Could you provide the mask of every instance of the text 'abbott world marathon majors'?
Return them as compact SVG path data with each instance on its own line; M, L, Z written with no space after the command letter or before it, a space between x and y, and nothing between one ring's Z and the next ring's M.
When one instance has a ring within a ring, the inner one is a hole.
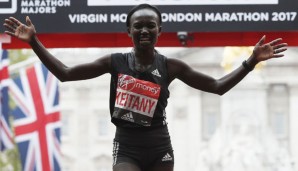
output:
M24 0L0 0L0 17L1 21L10 16L14 16L24 22L26 16L29 16L36 26L39 33L106 33L125 32L125 27L126 13L135 5L142 3L148 3L157 6L162 11L163 29L164 32L177 32L182 30L192 32L223 32L268 31L298 31L298 25L297 17L298 9L298 0L198 0L127 0L123 1L115 0ZM4 28L0 27L2 33Z

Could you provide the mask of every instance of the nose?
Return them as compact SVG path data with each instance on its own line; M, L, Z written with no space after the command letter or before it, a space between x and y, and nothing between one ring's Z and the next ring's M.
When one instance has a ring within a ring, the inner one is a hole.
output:
M147 27L143 27L141 30L141 33L149 33L148 28Z

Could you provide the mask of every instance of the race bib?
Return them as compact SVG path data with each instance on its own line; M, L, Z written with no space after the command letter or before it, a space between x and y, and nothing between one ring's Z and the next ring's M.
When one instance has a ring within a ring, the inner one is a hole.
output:
M114 110L113 117L115 118L124 120L135 123L145 126L150 126L157 104L160 93L160 85L147 81L137 79L131 76L123 74L118 74L118 83L116 91L115 105Z

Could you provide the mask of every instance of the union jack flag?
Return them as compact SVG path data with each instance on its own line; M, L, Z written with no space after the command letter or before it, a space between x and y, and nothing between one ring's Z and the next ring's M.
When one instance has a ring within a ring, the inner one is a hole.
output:
M12 109L12 113L14 116L14 125L16 137L16 142L18 145L23 171L60 171L60 163L61 159L60 146L60 130L61 124L60 120L59 103L58 80L47 70L45 66L40 63L36 63L35 65L29 68L20 70L19 75L12 79L12 82L10 86L10 90L11 96L16 106Z
M0 151L4 151L4 150L13 148L13 142L11 126L9 118L9 107L8 88L9 81L8 66L9 62L8 58L8 54L7 50L1 50L0 48L0 90L1 90L0 94L1 98L0 110Z

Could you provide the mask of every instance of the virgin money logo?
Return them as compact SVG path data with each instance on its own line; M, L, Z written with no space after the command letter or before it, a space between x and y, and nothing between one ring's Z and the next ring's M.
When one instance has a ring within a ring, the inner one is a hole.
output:
M131 77L133 76L119 74L118 79L118 87L124 90L132 90L135 86L136 82L135 78Z

